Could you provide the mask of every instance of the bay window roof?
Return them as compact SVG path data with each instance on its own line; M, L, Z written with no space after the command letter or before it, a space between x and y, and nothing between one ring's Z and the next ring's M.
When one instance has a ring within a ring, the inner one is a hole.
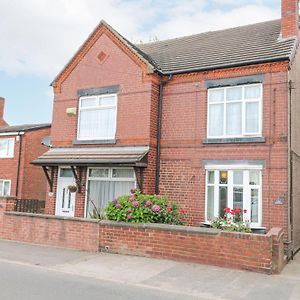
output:
M59 166L63 165L82 166L98 166L102 165L125 166L130 166L147 167L147 154L149 150L149 146L136 146L132 147L118 147L84 148L51 148L45 153L31 163L35 165L46 166Z

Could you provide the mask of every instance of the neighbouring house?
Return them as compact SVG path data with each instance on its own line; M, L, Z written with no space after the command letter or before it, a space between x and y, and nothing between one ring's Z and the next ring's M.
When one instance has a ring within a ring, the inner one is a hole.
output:
M4 107L5 102L4 98L0 98L0 197L11 196L20 199L28 199L45 200L47 187L46 189L47 182L42 170L29 162L46 152L47 148L42 143L43 138L50 135L50 124L30 124L13 126L9 126L3 119Z
M300 69L298 0L282 0L282 19L151 43L134 45L103 21L98 26L55 79L52 84L54 91L53 121L51 131L52 148L32 163L43 167L48 180L49 192L46 205L46 213L64 216L89 217L94 208L103 209L108 201L138 186L144 193L163 193L187 210L187 225L199 225L223 214L225 207L246 209L245 217L250 220L252 228L261 230L279 227L284 229L286 246L295 251L300 248L300 186L297 182L300 174Z

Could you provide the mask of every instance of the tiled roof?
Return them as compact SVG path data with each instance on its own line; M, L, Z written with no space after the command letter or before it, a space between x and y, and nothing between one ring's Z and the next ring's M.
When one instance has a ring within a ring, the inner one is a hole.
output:
M51 127L51 125L50 123L47 123L43 124L26 124L22 125L8 126L0 127L0 133L18 132L21 131L28 131L41 129L49 127Z
M154 63L158 70L166 74L190 72L194 70L205 70L244 65L256 63L283 60L288 60L292 53L295 42L294 38L284 40L280 38L280 20L274 20L261 23L217 31L204 33L145 44L139 44L135 46L145 53L145 57L150 57L150 63Z

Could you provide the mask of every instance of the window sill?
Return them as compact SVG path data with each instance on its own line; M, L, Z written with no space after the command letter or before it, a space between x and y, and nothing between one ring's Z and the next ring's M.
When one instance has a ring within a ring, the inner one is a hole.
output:
M244 143L265 143L265 141L266 141L264 137L244 137L240 138L207 138L202 140L203 144L227 144Z
M116 139L109 139L105 140L74 140L73 143L75 145L97 145L112 144L116 144Z

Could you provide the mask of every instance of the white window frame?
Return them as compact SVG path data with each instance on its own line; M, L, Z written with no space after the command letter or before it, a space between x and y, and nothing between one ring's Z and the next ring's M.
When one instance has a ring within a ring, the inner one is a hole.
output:
M252 222L250 224L252 228L261 228L262 224L262 171L263 167L260 165L210 165L205 167L206 173L205 196L205 222L209 223L212 221L208 219L207 215L208 197L208 186L214 186L214 218L219 217L219 186L223 186L219 182L219 177L220 171L228 171L228 180L227 184L228 192L228 207L233 209L233 187L238 185L233 184L233 172L238 170L243 171L243 185L239 185L243 188L243 209L246 209L248 211L244 215L245 220L251 220L251 189L258 189L258 223ZM259 171L259 177L260 185L249 185L249 171ZM213 185L208 183L208 171L215 171L214 181Z
M105 94L103 95L99 95L83 96L79 98L79 107L78 111L79 111L78 115L77 126L77 140L83 141L94 140L105 140L114 139L115 137L117 125L117 113L118 101L117 94ZM115 125L115 131L113 135L112 136L89 138L81 138L80 135L80 129L81 111L84 110L99 110L112 109L114 108L115 110L115 122L114 127ZM82 100L88 99L92 99L90 98L96 98L99 104L95 106L85 107L82 108L81 105ZM100 106L99 103L100 99L106 98L110 98L108 97L115 97L116 104L114 105L110 105Z
M136 174L134 168L132 167L91 167L87 168L87 174L85 194L85 210L84 208L85 214L86 219L87 217L87 211L88 191L88 181L115 181L119 182L123 181L125 182L132 181L134 184L134 188L138 187L137 186ZM128 169L133 170L134 177L133 175L133 177L125 178L126 177L118 178L112 177L112 171L114 169ZM91 169L107 169L109 170L108 177L90 177L89 174Z
M0 197L5 197L10 196L11 192L11 180L5 179L0 179L0 182L3 182L2 191L0 191ZM8 183L7 182L9 183L8 195L5 196L4 193L4 183Z
M0 158L13 158L14 156L14 150L15 142L15 138L2 138L1 137L0 142L6 141L6 155L1 155L0 153Z
M263 86L260 82L259 84L249 84L232 86L216 88L212 88L208 89L207 108L207 138L231 138L254 137L262 137L263 102ZM226 127L227 103L239 103L242 102L242 134L238 135L234 134L235 135L230 135L226 134ZM223 135L215 136L210 136L209 132L210 112L210 105L223 104L224 109L223 110ZM246 131L246 103L253 103L255 102L259 102L259 118L258 131L251 133ZM226 103L226 98L228 89L236 88L238 87L242 87L242 100L234 100ZM253 99L245 99L245 88L250 86L260 86L260 91L261 97ZM218 90L224 90L224 96L223 101L210 103L209 101L211 92Z

